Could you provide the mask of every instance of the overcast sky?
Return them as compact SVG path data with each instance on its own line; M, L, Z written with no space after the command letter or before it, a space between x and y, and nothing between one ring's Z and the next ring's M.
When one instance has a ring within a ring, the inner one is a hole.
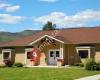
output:
M73 27L96 26L100 26L100 0L0 0L0 31L18 32L23 30L30 29L35 30L39 29L40 30L47 21L51 21L55 24L56 24L58 28L68 28Z

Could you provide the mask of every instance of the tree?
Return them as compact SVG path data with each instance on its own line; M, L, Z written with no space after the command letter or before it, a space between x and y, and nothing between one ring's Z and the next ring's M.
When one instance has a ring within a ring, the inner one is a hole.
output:
M56 28L56 24L51 23L53 22L48 21L43 27L42 30L55 30Z

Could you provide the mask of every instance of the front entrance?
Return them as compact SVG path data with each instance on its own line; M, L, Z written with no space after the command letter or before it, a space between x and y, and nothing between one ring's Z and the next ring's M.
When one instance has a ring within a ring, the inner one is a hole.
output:
M57 59L60 58L60 50L49 50L49 65L57 65Z

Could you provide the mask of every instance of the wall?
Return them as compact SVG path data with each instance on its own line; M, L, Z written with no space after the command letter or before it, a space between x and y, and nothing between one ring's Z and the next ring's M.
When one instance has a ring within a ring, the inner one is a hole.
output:
M66 46L68 47L66 48L68 53L67 57L68 55L69 64L72 64L76 62L80 62L80 60L75 48L75 45L70 45L72 44ZM93 48L91 45L91 53L90 54L91 58L94 58L96 62L100 61L100 44L92 44L90 44L95 46ZM67 50L67 48L68 48L68 49Z
M45 63L45 58L49 58L49 50L52 49L60 49L60 44L62 43L60 43L56 41L55 40L55 44L54 46L51 42L50 46L49 44L46 44L42 45L44 44L41 45L40 41L33 45L33 46L37 47L38 45L38 47L41 46L41 51L40 64L38 65L43 66L45 66L49 64L49 60L48 62L49 59L47 59L47 63ZM28 60L27 58L27 65L32 65L29 58Z
M100 44L95 44L95 58L96 62L100 61Z
M25 62L25 48L23 47L16 47L15 50L15 63L18 62L20 62L24 64Z
M78 58L76 57L78 57L76 52L75 45L71 44L68 44L66 50L67 48L67 59L68 57L67 61L68 65L70 65L74 64L77 60Z
M24 64L25 60L25 56L24 52L25 54L24 48L20 47L16 47L16 48L12 50L11 59L13 63L20 62ZM0 64L3 64L2 55L2 48L0 48Z
M2 49L0 47L0 64L3 64L2 55Z
M64 61L65 65L70 64L74 64L74 63L79 61L79 59L75 49L75 45L69 44L64 45L65 47L64 57ZM13 55L15 53L16 54L12 56L14 57L15 55L15 62L20 62L24 64L25 62L25 48L23 47L16 47L14 52L13 51ZM95 53L93 50L91 54L93 55L91 56L95 56L94 57L97 62L100 61L100 44L94 44L95 48ZM48 51L51 49L60 49L60 43L56 42L56 46L50 45L44 47L43 49L43 53L45 53L48 58ZM0 47L0 64L2 64L3 63L2 58L2 50ZM44 56L42 56L41 61L42 64L41 65L43 64L44 66L45 64L42 63L44 62L42 58L44 58Z
M64 54L64 65L68 65L68 45L65 45L64 51L65 49Z
M43 66L47 66L47 64L45 60L46 56L45 53L41 53L40 62L40 64L38 65Z

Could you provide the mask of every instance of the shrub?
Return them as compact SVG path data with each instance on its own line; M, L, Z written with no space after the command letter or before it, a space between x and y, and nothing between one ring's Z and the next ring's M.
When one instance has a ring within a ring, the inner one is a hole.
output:
M84 67L84 64L82 63L75 63L74 66L77 66Z
M97 64L96 69L98 71L100 71L100 60Z
M99 67L100 65L100 61L96 63L98 64Z
M92 59L86 59L85 64L85 69L88 70L96 70L97 66L97 65L94 59L90 58Z
M49 59L45 58L45 62L49 61L47 60Z
M75 63L74 66L79 66L79 63Z
M79 63L79 65L80 67L84 67L84 64L83 63Z
M16 63L15 62L14 67L23 67L23 64L21 63Z
M12 63L10 59L6 59L2 62L4 62L6 67L12 67L13 64Z

